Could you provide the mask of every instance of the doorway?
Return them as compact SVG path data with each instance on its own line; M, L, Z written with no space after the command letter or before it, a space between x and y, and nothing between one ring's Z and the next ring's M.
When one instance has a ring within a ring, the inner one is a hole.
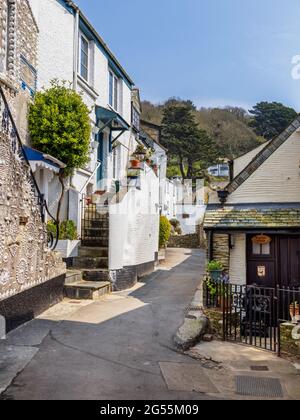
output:
M247 235L247 284L274 288L278 285L281 287L300 287L300 236L276 235Z

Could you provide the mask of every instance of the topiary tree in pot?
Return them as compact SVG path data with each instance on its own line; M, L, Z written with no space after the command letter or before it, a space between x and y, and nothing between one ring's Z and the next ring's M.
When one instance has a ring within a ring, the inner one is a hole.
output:
M28 125L32 143L32 146L43 153L51 155L65 164L65 168L61 169L58 176L62 189L57 208L57 223L60 223L60 216L61 208L66 188L66 179L73 174L74 170L87 164L89 160L89 153L91 130L91 126L88 107L84 103L81 96L73 90L64 82L60 83L55 79L51 84L50 88L37 93L29 109L28 121Z

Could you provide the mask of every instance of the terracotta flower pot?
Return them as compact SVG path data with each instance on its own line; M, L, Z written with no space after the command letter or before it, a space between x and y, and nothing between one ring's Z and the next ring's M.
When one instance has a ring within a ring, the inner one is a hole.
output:
M138 160L135 159L131 160L130 165L131 163L131 168L138 169L140 168L141 164L142 163Z

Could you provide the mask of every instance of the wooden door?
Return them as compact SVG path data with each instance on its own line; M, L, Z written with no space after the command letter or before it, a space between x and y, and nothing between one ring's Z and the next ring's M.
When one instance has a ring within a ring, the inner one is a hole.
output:
M279 240L279 267L280 277L279 281L281 286L288 287L300 287L300 236L293 236L289 237L280 237Z
M277 264L276 253L276 245L277 241L275 236L270 236L270 242L264 245L258 244L254 241L257 235L248 235L247 240L247 285L256 285L262 287L276 287L277 275L276 268Z

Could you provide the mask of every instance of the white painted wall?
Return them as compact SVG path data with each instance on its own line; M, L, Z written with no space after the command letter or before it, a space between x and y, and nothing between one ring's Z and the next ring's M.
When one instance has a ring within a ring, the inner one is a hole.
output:
M140 181L140 190L134 187L130 187L128 192L123 199L121 203L110 206L110 237L109 260L109 266L111 270L117 270L128 266L139 265L145 263L155 261L155 254L158 250L159 216L159 179L146 164L143 172L142 170ZM132 181L133 186L136 181Z
M246 258L246 234L233 234L233 240L234 246L232 250L231 248L230 255L230 273L229 271L230 278L230 282L233 284L242 285L246 284L246 265L247 267Z
M264 162L237 190L228 196L228 204L243 203L288 203L299 202L300 196L300 132L295 132L287 141Z
M268 143L269 142L266 142L249 152L245 154L234 160L234 168L233 166L234 177L235 177L242 172L242 171L257 155L259 153L265 148Z
M39 90L43 87L49 87L50 81L56 78L68 81L73 81L73 61L74 39L74 18L72 14L67 11L57 0L29 0L39 28L38 68L38 81L37 85Z
M180 221L182 232L183 235L192 234L196 233L197 229L197 225L201 224L205 215L206 207L205 205L176 205L176 219ZM184 214L189 216L189 218L184 218Z

